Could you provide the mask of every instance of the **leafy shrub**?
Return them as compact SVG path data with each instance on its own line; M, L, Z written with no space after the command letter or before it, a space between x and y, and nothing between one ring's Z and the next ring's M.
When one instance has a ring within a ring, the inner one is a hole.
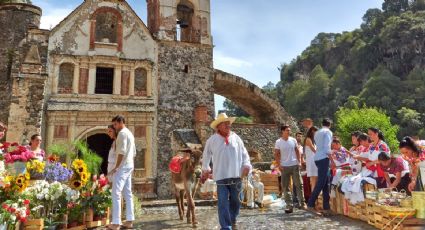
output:
M351 133L355 131L367 132L368 127L375 127L380 129L383 133L385 138L385 142L389 145L390 149L394 152L398 149L398 141L396 135L399 129L397 125L392 125L389 117L382 111L376 108L362 107L364 108L357 108L351 109L345 108L341 108L337 111L335 115L336 121L336 133L341 139L343 145L347 147L351 146Z

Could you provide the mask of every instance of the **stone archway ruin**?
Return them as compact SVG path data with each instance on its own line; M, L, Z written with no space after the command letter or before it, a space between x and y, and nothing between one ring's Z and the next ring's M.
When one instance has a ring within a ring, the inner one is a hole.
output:
M239 106L249 114L254 117L254 122L261 124L288 124L296 130L297 128L297 124L294 118L288 114L278 102L272 99L267 95L257 86L249 81L242 78L220 70L214 69L214 92L229 99Z

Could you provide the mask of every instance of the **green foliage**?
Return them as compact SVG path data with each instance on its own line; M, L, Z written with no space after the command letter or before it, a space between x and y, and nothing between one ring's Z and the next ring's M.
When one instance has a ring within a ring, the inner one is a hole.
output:
M89 172L93 175L98 175L100 170L100 166L101 166L103 159L94 152L90 150L86 142L82 141L78 141L74 143L75 148L78 152L79 154L79 158L83 160L87 165L87 168Z
M381 109L390 117L392 122L400 125L399 137L406 134L425 133L417 124L425 124L425 0L385 0L382 9L370 9L365 13L360 29L338 33L319 33L302 53L289 63L283 63L280 68L281 81L276 84L278 99L288 112L298 119L310 117L316 120L326 116L331 118L340 107L357 108L364 105ZM413 125L406 121L407 118L398 113L403 107L416 111L419 115L413 122L420 122Z
M399 136L402 137L407 136L416 135L422 131L417 131L422 129L423 124L421 120L421 114L416 111L415 110L404 107L401 108L401 109L397 111L397 117L402 128L400 130Z
M382 110L375 108L362 107L362 108L353 109L341 108L337 111L335 115L336 121L336 131L337 135L342 139L343 145L347 146L351 146L351 133L355 131L359 131L366 132L369 127L375 127L380 129L384 134L386 143L387 143L392 151L396 150L398 145L398 141L396 135L398 130L398 126L391 124L390 117L385 114Z
M278 96L277 93L277 89L274 83L270 82L268 82L267 85L263 86L263 89L262 87L263 92L267 94L270 98L277 100Z
M244 111L244 110L234 103L228 99L226 99L223 104L223 106L227 115L229 116L236 117L248 117L249 115L248 113Z
M253 123L253 118L251 117L237 117L237 120L236 118L235 123L241 123L248 124Z
M68 157L71 159L73 159L77 157L77 153L74 149L74 145L71 143L62 143L60 144L54 144L50 145L47 149L47 151L49 154L53 154L61 157L62 158Z

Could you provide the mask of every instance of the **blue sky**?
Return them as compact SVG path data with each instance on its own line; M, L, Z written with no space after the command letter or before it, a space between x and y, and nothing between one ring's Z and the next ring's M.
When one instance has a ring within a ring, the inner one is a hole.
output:
M309 45L311 40L320 32L336 32L349 31L359 27L362 21L362 17L368 8L380 8L384 0L254 0L211 0L212 22L212 32L215 46L214 53L214 67L245 78L260 86L266 85L269 81L277 83L280 77L278 69L281 63L289 62L298 55ZM83 0L69 0L65 1L51 0L33 0L34 4L43 8L42 27L47 29L54 26L80 4ZM146 0L128 0L129 3L146 23ZM216 109L221 108L223 98L216 96Z

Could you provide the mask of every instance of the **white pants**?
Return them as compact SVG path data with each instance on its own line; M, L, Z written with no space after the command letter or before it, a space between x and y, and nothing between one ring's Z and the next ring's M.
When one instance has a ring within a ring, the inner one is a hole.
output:
M250 207L254 207L254 199L253 201L254 195L254 190L255 188L258 192L258 196L256 200L257 202L262 203L264 195L264 186L262 182L254 182L253 184L249 183L248 182L246 190L247 196L247 205Z
M112 224L121 225L121 198L123 195L126 205L126 221L134 221L134 207L132 195L132 184L131 180L132 176L133 168L129 169L121 168L113 175L112 196Z

